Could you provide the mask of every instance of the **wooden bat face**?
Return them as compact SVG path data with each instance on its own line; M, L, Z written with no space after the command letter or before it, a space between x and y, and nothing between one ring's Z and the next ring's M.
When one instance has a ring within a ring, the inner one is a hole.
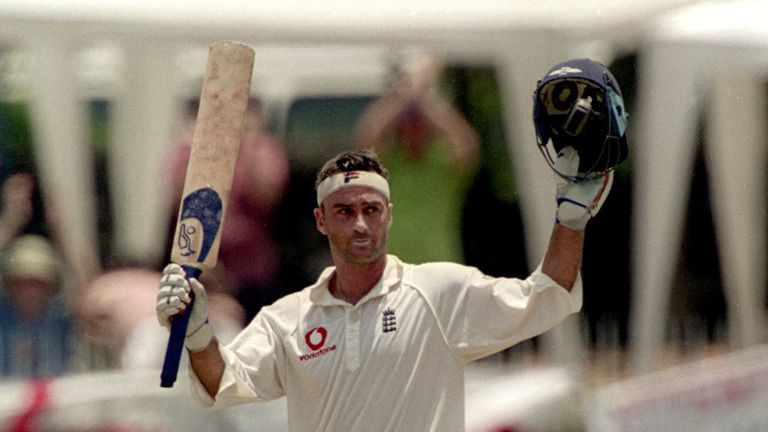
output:
M179 213L171 258L173 262L197 268L203 271L212 269L216 265L222 222L228 202L242 133L242 127L249 97L254 54L249 46L233 42L223 42L210 47L207 67L203 84Z

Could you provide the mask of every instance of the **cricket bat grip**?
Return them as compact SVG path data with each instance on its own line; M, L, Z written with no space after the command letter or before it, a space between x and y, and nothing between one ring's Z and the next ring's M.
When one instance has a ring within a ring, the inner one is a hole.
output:
M177 377L181 357L184 346L186 332L194 303L194 293L190 291L190 302L184 312L175 316L171 323L170 335L163 364L161 375L161 387L168 388L172 387ZM188 265L181 265L185 271L187 279L194 278L198 278L202 274L202 270Z

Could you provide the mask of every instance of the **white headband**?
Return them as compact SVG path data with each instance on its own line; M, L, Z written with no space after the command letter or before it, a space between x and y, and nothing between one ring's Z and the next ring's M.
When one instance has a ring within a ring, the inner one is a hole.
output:
M389 202L390 196L389 185L387 180L382 176L377 173L368 171L351 171L349 172L341 172L328 177L321 181L317 188L317 202L319 206L325 198L331 194L343 188L353 186L363 186L371 188L382 194Z

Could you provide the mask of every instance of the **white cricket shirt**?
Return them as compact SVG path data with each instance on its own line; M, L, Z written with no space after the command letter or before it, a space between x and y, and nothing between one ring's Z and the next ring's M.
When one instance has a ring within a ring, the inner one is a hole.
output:
M469 362L492 354L551 329L569 315L580 310L582 301L580 277L570 293L538 269L525 280L484 276L477 268L450 263L406 264L390 254L383 276L375 288L354 306L333 297L327 287L335 268L326 269L315 284L263 308L250 324L228 345L220 349L227 365L214 402L191 373L195 393L209 406L224 407L247 402L272 400L286 395L290 432L337 431L341 432L430 431L464 431L464 368Z

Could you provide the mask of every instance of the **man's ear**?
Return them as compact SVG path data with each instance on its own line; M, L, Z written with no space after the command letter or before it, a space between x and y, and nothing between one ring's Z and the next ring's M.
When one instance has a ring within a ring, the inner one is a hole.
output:
M393 209L394 207L392 203L389 203L388 205L389 209L389 213L388 228L389 230L391 228L393 220Z
M316 223L316 227L319 232L324 235L328 235L327 234L325 230L325 226L323 217L323 213L321 208L315 208L313 212L315 217Z

